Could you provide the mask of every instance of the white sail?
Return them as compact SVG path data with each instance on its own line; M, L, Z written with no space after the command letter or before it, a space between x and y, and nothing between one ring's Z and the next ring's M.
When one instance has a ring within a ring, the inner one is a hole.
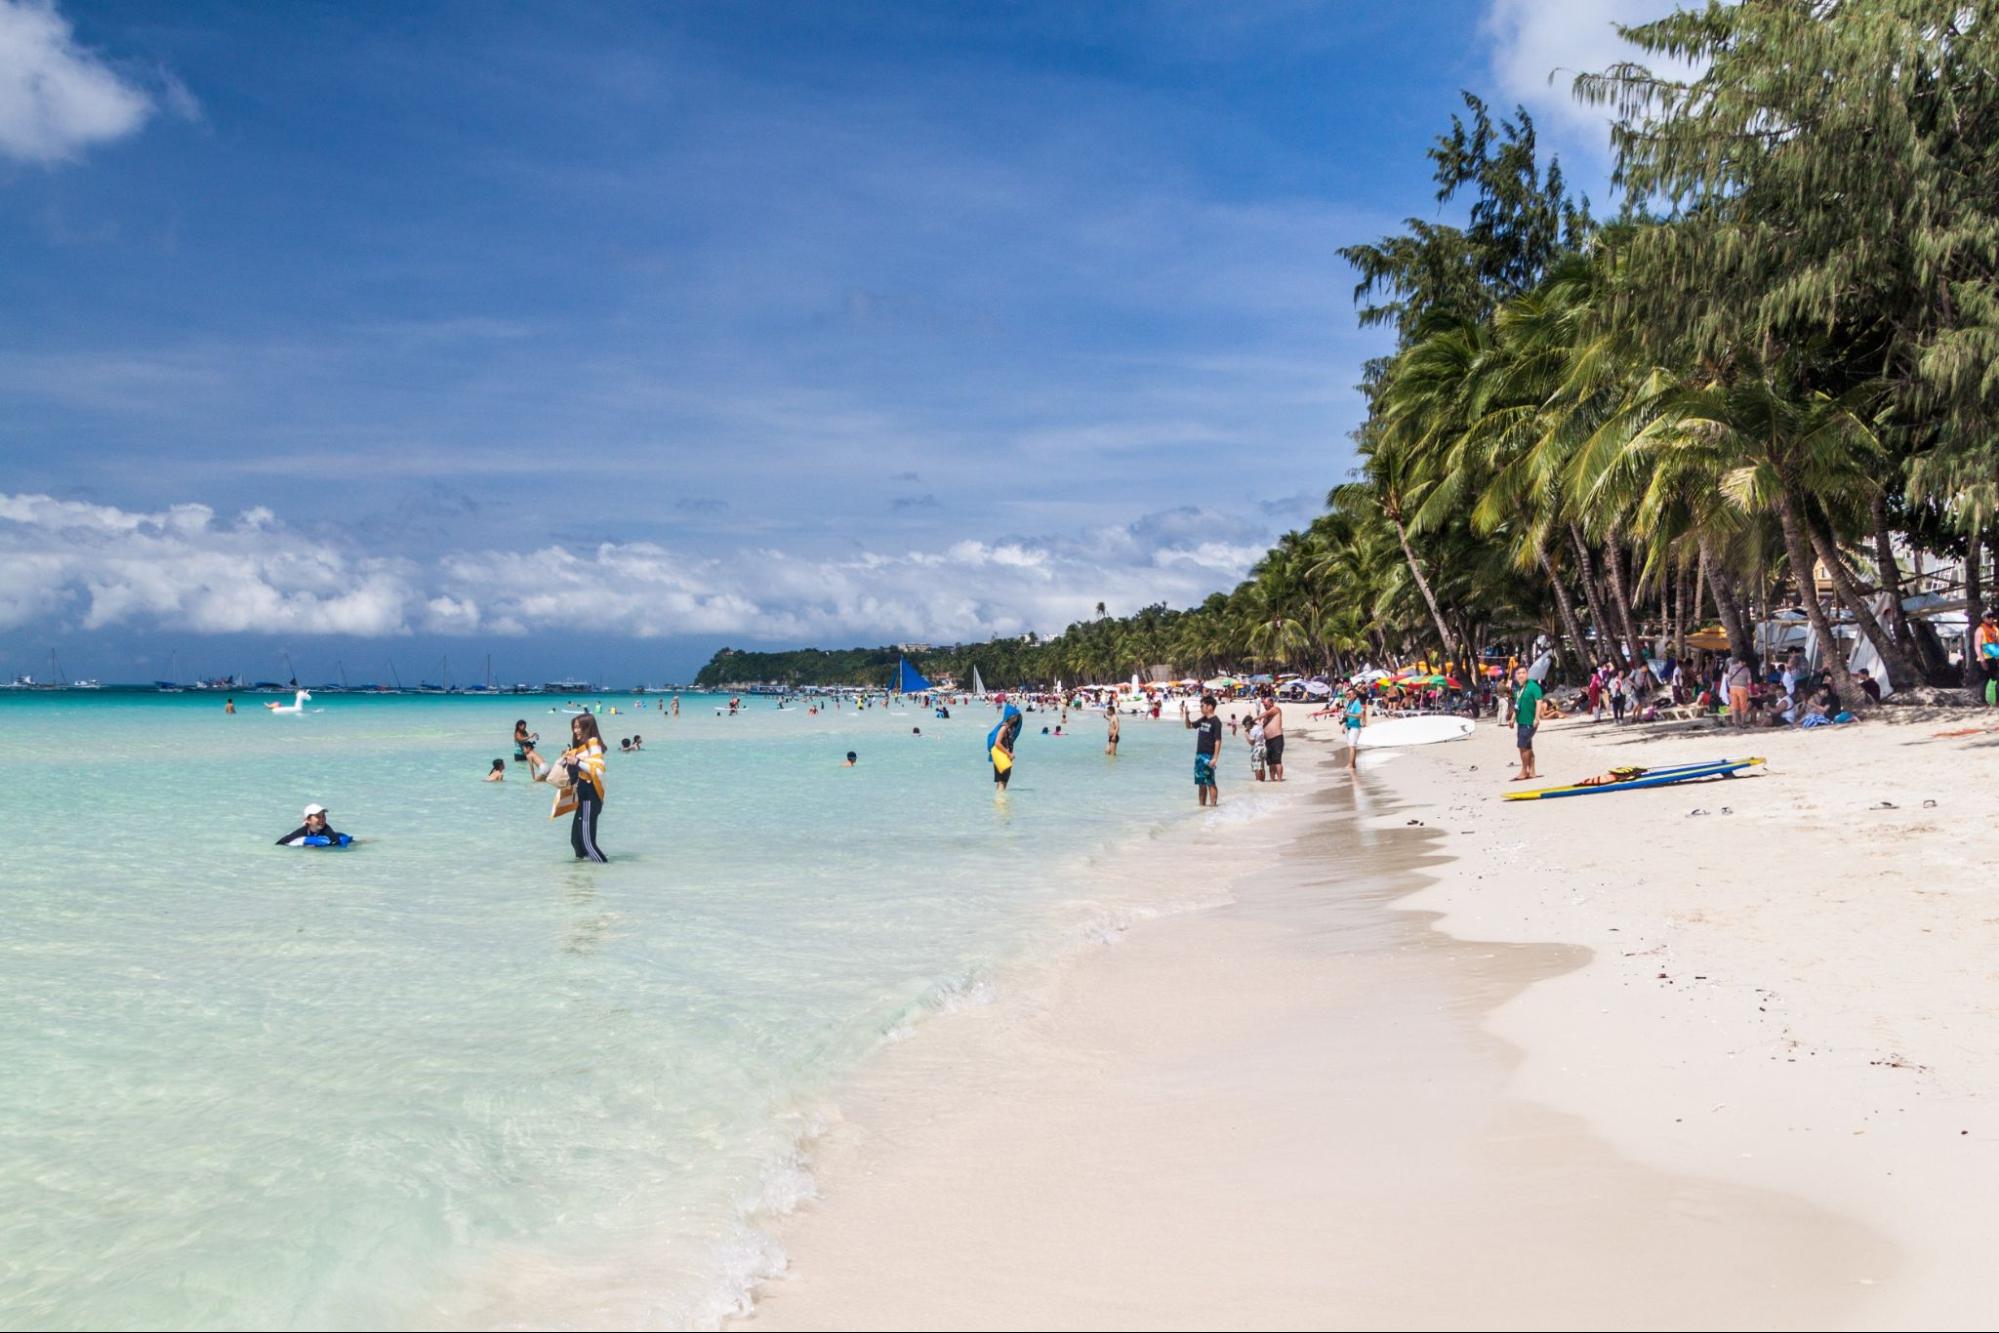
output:
M972 679L973 693L975 697L985 697L986 690L978 669L975 664Z

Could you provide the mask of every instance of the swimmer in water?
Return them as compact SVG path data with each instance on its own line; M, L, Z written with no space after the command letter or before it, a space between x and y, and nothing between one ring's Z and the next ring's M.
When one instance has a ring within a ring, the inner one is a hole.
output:
M529 765L531 779L539 781L545 776L545 768L534 748L539 739L538 733L529 733L525 719L518 719L515 725L513 739L515 750L515 762L523 762Z
M483 780L487 782L499 782L505 779L505 759L496 758L492 763L491 768Z
M276 845L294 847L309 845L307 839L325 838L331 843L338 843L343 837L330 826L327 812L323 806L313 803L304 807L303 814L304 823L300 827L278 839Z
M843 767L851 768L857 765L857 754L853 751L847 751Z
M232 698L225 700L225 714L235 714L237 711Z

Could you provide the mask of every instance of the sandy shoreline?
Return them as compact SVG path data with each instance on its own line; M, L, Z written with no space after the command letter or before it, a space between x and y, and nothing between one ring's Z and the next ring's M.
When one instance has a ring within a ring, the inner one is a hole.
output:
M1163 847L1154 874L1226 885L1226 906L1143 923L981 1010L946 1016L883 1057L840 1102L844 1119L814 1152L821 1198L776 1227L791 1264L742 1323L753 1327L1684 1326L1970 1326L1984 1318L1984 1192L1964 1186L1992 1170L1983 1031L1992 924L1963 910L1977 883L1968 850L1943 849L1915 880L1906 850L1963 781L1938 781L1943 755L1999 769L1999 747L1928 739L1929 727L1874 724L1835 733L1756 736L1771 774L1712 788L1509 805L1496 800L1510 753L1503 731L1370 763L1357 784L1330 766L1331 746L1295 741L1292 809ZM1662 763L1739 752L1742 740L1559 725L1544 734L1544 769L1569 779L1619 761ZM1863 791L1827 769L1878 774ZM1860 804L1894 802L1857 828Z

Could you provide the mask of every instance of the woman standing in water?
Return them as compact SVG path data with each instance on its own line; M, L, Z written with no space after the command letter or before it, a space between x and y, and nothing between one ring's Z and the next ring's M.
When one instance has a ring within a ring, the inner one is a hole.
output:
M513 739L515 750L515 761L528 763L531 779L540 780L542 767L539 757L534 748L539 739L538 733L529 733L525 719L518 719L515 725Z
M572 718L572 746L564 752L557 765L568 773L570 780L569 802L573 802L571 841L576 857L600 863L608 861L597 844L597 826L605 794L605 750L595 716L584 714ZM559 814L564 803L558 803Z

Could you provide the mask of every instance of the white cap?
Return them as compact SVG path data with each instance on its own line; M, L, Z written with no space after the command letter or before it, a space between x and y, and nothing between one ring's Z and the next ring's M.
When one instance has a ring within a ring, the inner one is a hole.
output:
M317 814L323 814L326 812L324 807L316 803L306 805L302 814L307 817Z

